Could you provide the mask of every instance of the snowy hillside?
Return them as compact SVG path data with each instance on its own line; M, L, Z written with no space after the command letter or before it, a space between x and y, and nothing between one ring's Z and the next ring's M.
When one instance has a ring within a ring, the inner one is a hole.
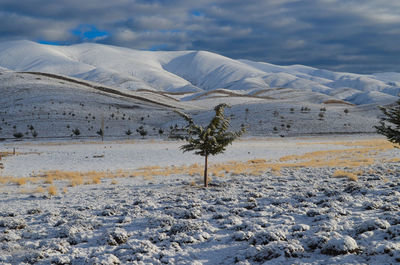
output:
M140 51L119 47L88 43L69 46L56 46L44 45L28 41L15 41L0 43L0 66L14 71L29 71L53 73L75 77L104 84L133 90L144 89L173 92L197 92L221 89L237 90L244 94L253 93L258 90L273 88L290 88L305 91L322 93L326 95L337 95L339 91L346 90L346 97L342 95L340 99L357 104L395 100L400 89L399 74L394 73L370 75L362 75L346 73L338 73L299 65L287 66L281 66L245 60L235 60L213 53L202 51L163 52ZM367 93L373 91L377 93Z
M43 45L28 41L0 42L0 138L13 139L16 133L22 133L24 138L32 138L35 130L38 137L71 137L72 130L79 128L80 134L72 137L99 137L98 131L102 126L106 137L129 137L128 131L132 130L132 137L140 137L135 131L140 127L145 129L148 137L166 137L173 128L182 126L184 121L173 111L179 109L191 113L197 121L207 122L213 113L214 106L220 103L227 103L234 106L226 111L235 129L244 124L249 127L248 136L274 135L279 136L330 133L371 133L381 114L377 106L391 104L397 100L400 89L399 74L393 73L366 75L333 72L300 65L282 66L244 60L236 60L204 51L158 52L131 50L132 49L88 43L70 46L59 46Z

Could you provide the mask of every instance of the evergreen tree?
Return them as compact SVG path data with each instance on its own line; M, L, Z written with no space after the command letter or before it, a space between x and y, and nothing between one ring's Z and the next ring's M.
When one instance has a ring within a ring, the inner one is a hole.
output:
M77 136L81 135L80 134L80 132L79 128L75 128L77 129L72 130L72 133Z
M96 133L103 138L104 134L104 131L100 128Z
M207 173L208 161L208 156L222 153L226 150L226 146L231 143L245 132L245 128L243 126L238 132L229 132L227 131L230 124L229 118L226 118L224 114L224 109L229 106L226 104L219 104L214 108L215 112L215 115L208 125L205 127L194 123L193 119L189 115L179 112L178 112L189 124L185 127L187 135L180 137L188 142L188 143L180 147L183 152L195 151L196 155L204 156L205 160L204 171L204 186L208 187L208 177Z
M136 130L142 137L143 138L149 133L143 128L145 127L141 126L137 129Z
M125 130L125 134L128 136L129 136L133 133L132 132L129 128L126 132Z
M383 135L387 137L390 142L400 144L400 100L398 100L395 106L386 108L384 107L380 107L381 110L385 116L385 117L381 118L380 125L378 126L374 126L377 130L378 133ZM391 127L394 125L396 127Z

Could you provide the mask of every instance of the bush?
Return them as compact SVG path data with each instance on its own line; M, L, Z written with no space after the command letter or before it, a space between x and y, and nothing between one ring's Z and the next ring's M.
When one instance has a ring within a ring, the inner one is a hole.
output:
M80 134L80 132L79 128L75 128L77 129L72 130L72 133L77 136L81 135Z
M13 135L14 137L18 139L23 137L24 134L20 132L15 132Z

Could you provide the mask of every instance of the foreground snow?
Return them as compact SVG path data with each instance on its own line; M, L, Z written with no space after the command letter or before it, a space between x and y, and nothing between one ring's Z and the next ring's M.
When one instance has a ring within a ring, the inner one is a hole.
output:
M231 264L393 264L400 261L400 186L397 163L380 162L362 168L363 172L356 183L345 178L332 178L335 168L283 168L280 173L264 172L261 176L233 175L213 179L211 188L203 189L199 181L197 185L192 181L198 178L184 175L147 178L121 178L112 184L112 180L106 179L100 184L71 187L64 193L50 197L44 193L24 194L19 186L3 184L0 202L0 264L7 264ZM270 158L319 150L322 146L321 139L290 139L263 143L264 153L269 153ZM237 159L246 159L246 146L262 142L258 139L241 142L229 149ZM75 144L75 151L68 145L57 145L57 152L69 150L71 156L89 147L90 152L101 145ZM4 158L5 169L13 166L12 159L19 159L21 168L30 166L22 161L29 162L35 153ZM50 160L44 151L56 153L52 146L19 145L17 150L41 148L43 165ZM162 143L159 150L148 143L147 157L165 148ZM385 152L387 158L398 156L396 148ZM112 149L121 150L112 154L123 156L122 148L110 143ZM170 151L171 160L180 150ZM263 153L255 148L251 149L259 156ZM152 164L157 164L159 157L154 156ZM346 137L345 143L358 139ZM54 186L63 186L62 182L55 182ZM188 164L195 157L186 159ZM337 144L336 149L344 147ZM224 157L221 161L232 159Z

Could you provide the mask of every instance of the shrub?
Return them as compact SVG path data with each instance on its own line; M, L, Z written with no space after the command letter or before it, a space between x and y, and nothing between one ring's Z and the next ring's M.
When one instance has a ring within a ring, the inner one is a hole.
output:
M14 137L18 139L23 137L24 134L20 132L15 132L13 135Z
M80 132L79 128L75 128L77 129L72 130L72 133L77 136L81 135L80 134Z

